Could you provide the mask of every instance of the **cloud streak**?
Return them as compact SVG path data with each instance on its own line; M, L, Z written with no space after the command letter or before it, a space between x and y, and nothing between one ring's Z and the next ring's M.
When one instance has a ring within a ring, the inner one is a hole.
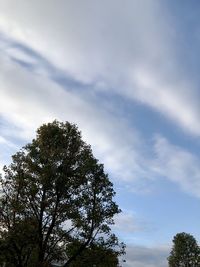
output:
M159 245L148 247L144 244L153 244L173 232L170 221L164 222L168 233L163 233L163 220L157 217L161 214L159 208L159 186L167 185L165 191L167 197L162 195L161 199L165 201L169 194L169 202L163 204L168 208L174 200L174 192L166 191L174 186L183 192L197 199L189 198L196 202L200 196L200 159L197 152L189 147L189 143L183 142L186 135L193 144L200 137L198 78L192 79L191 71L187 65L187 58L179 59L183 47L177 45L176 19L169 15L170 8L166 7L166 3L156 0L128 0L124 2L113 0L87 0L83 2L76 0L60 0L59 4L52 0L34 1L20 0L16 3L11 0L0 0L0 168L11 160L9 156L34 137L36 128L43 123L57 119L76 123L82 132L84 140L91 145L95 155L103 163L117 189L124 211L116 219L116 224L113 229L128 243L125 267L166 267L170 247ZM164 130L170 126L176 134L172 139L171 129ZM179 145L173 143L177 136L180 140ZM131 211L132 205L136 208L137 213ZM134 242L145 245L139 247ZM187 222L183 227L189 228ZM184 138L180 135L184 131ZM183 193L178 195L185 197ZM149 210L145 211L147 205ZM160 237L161 232L164 237Z
M136 192L143 192L150 187L146 185L154 178L154 180L160 176L166 176L169 180L178 184L182 190L197 197L200 197L200 187L199 180L200 174L198 158L185 150L171 145L165 138L157 137L153 149L157 157L152 159L152 155L144 152L147 144L138 131L131 126L128 122L122 118L117 118L112 114L111 109L103 104L98 103L98 97L90 94L90 85L84 85L82 87L80 82L71 78L63 84L63 80L58 80L54 77L64 77L63 72L56 68L46 60L34 51L19 44L7 39L7 44L4 48L5 53L0 54L1 66L4 66L1 72L0 77L1 94L0 101L0 111L2 115L13 126L8 129L1 129L2 135L1 140L8 145L12 145L13 151L17 149L9 139L12 132L13 137L29 140L33 137L33 133L38 126L43 123L55 119L67 120L78 123L83 132L84 137L87 142L91 143L99 158L104 162L107 169L114 177L131 185L132 190ZM186 127L194 116L184 110L185 105L181 104L177 104L180 99L178 96L170 95L170 91L160 90L161 86L157 86L153 79L142 74L137 77L140 87L140 101L150 101L149 104L155 103L155 108L159 105L161 109L166 109L165 101L169 103L172 101L174 108L170 110L170 103L168 107L170 112L178 114L177 108L184 111L179 119L183 118ZM17 59L24 61L36 66L35 69L40 69L39 73L23 66L15 60ZM198 124L194 129L191 122L191 131L198 133ZM148 86L153 90L153 94L148 95ZM85 87L85 96L79 91ZM157 101L154 95L159 95L159 101ZM54 68L57 74L53 76Z
M121 235L126 234L132 234L136 232L142 232L147 230L148 228L147 224L144 222L143 222L137 218L136 214L135 214L131 211L125 211L124 209L124 211L116 216L114 220L115 222L113 229L116 231L120 231L121 233Z
M199 109L195 93L196 87L187 75L182 74L178 69L182 69L175 55L178 48L171 28L173 23L169 18L164 5L157 1L126 1L122 7L120 3L112 0L104 2L88 0L82 4L75 1L60 1L58 6L52 1L40 1L29 2L22 0L12 9L13 2L9 0L0 0L1 11L0 28L14 38L25 44L47 58L52 65L66 73L83 84L92 84L91 88L100 90L105 89L120 95L149 106L156 111L160 112L170 120L191 134L200 136ZM27 62L32 63L30 59L26 58ZM13 55L12 48L9 54ZM25 56L21 54L21 59Z
M44 122L51 121L56 118L62 120L68 120L72 122L76 122L82 130L84 138L87 142L91 143L94 149L102 160L104 159L106 166L112 166L111 171L118 177L122 176L127 179L134 178L133 173L141 171L137 164L138 159L134 149L141 146L139 134L122 118L116 118L110 110L110 107L106 108L104 104L98 103L98 98L92 96L86 91L84 97L80 92L81 84L76 81L70 80L70 85L61 86L63 82L55 81L51 76L52 65L47 66L42 63L46 60L41 60L41 68L46 75L40 75L22 66L12 59L21 56L16 49L12 51L12 56L11 58L10 53L4 54L0 54L1 65L4 66L0 75L0 87L2 88L0 92L0 112L4 119L8 121L7 125L7 129L1 129L2 133L7 140L10 136L24 140L30 141L36 128ZM28 61L37 62L38 56L34 58L34 53L30 52ZM123 159L127 154L131 155L129 160L123 163ZM125 164L130 171L124 174L124 168ZM126 139L121 137L126 135ZM24 60L28 57L23 56ZM58 69L57 73L59 77Z
M126 258L126 264L123 265L126 267L133 267L131 266L138 267L156 267L154 266L161 267L167 267L167 257L169 254L169 249L167 246L163 246L161 245L157 247L147 247L143 246L129 245L131 246L127 246L127 254L125 258Z
M155 150L157 158L155 161L156 165L155 170L157 172L162 176L166 177L173 182L179 185L180 188L185 192L196 197L200 198L200 161L198 157L184 149L175 145L170 144L164 137L158 136L157 135L155 143Z

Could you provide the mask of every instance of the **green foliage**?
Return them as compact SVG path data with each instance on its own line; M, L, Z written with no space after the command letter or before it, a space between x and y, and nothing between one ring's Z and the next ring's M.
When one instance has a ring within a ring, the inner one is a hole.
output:
M17 220L16 219L15 226L10 228L9 231L2 231L0 245L0 254L1 260L0 262L6 262L9 267L12 266L27 266L30 259L31 255L33 255L35 249L34 245L35 241L35 226L31 220Z
M122 243L121 245L121 249L119 250L115 250L113 249L116 245L119 249L119 245L117 240L116 237L112 236L107 240L104 240L100 238L91 243L90 246L87 247L82 254L80 254L72 264L71 267L115 267L119 266L119 262L118 257L122 254L124 253L124 247ZM73 255L74 253L80 245L79 241L78 240L69 246L67 248L67 254L69 255Z
M93 247L91 248L87 248L76 260L71 266L74 267L94 267L92 266L101 267L114 267L118 266L118 259L111 249L110 251L108 250L102 249L99 247Z
M54 121L53 123L45 124L38 129L36 138L29 144L24 147L12 157L13 160L10 166L4 168L5 175L0 180L2 191L0 199L0 233L2 246L7 250L6 262L11 263L17 259L19 267L31 266L34 262L35 266L47 266L53 260L60 260L67 259L65 267L70 266L85 251L89 251L88 248L96 239L109 240L112 236L109 225L113 224L113 216L121 211L113 200L115 193L112 185L104 171L103 165L98 162L93 155L90 146L83 142L81 135L76 126L67 122L65 123ZM79 243L74 252L66 256L66 249L73 244L76 239ZM114 248L110 247L110 255L115 255ZM115 247L121 249L116 238Z
M169 266L172 267L199 267L200 265L200 249L194 237L192 235L182 232L184 233L178 233L173 239L173 247L169 257L168 258Z

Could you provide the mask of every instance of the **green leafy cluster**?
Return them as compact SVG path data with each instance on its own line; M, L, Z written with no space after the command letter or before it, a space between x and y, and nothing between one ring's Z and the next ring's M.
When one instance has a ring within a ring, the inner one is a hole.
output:
M200 267L200 249L195 239L192 235L182 232L184 233L178 233L173 239L173 247L169 257L168 256L169 267Z

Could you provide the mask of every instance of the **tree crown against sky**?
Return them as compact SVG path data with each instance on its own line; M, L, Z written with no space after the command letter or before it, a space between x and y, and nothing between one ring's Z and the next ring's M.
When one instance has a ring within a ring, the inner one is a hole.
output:
M8 167L4 167L4 175L1 179L2 193L0 201L1 209L0 216L1 230L0 228L2 252L6 252L4 259L12 265L14 261L19 267L31 266L31 262L38 266L45 266L55 260L65 260L65 267L70 266L86 249L90 252L89 247L95 247L107 251L115 258L118 264L117 256L124 252L124 247L118 243L117 237L111 233L110 225L114 223L113 216L121 211L113 200L115 194L113 186L108 177L104 172L104 168L93 155L90 146L83 141L77 126L68 122L64 123L53 121L55 122L42 125L37 131L37 135L35 139L24 147L12 157L13 161ZM75 250L69 252L69 248L76 244Z
M176 266L185 267L199 267L200 265L200 249L195 238L191 235L183 232L184 233L179 233L174 236L173 241L173 246L169 257L168 258L169 267L178 267Z

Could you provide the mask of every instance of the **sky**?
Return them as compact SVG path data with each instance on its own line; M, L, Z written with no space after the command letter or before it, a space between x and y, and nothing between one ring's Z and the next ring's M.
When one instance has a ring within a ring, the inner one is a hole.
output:
M92 146L94 155L103 163L116 190L116 200L122 210L121 214L115 218L116 224L113 229L127 245L126 263L122 267L166 267L173 236L179 232L188 232L200 241L200 120L200 78L199 73L200 63L200 2L195 0L128 0L124 1L120 0L46 0L40 1L14 0L0 0L0 167L11 162L11 155L34 138L36 129L44 123L51 122L55 119L76 123L82 132L83 139Z

